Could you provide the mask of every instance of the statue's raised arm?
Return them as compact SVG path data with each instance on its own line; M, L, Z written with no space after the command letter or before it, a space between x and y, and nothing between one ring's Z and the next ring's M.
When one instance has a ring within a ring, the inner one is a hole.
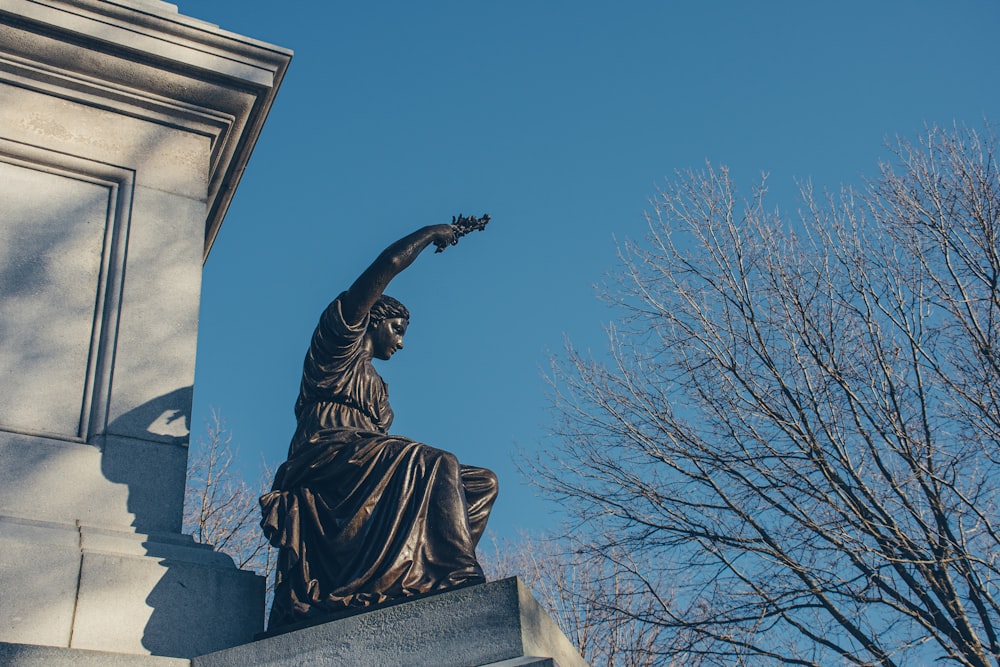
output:
M269 630L343 610L486 581L474 552L497 495L497 477L489 470L460 464L454 455L414 440L387 433L393 420L386 385L372 365L372 358L388 360L401 346L410 318L405 306L383 294L388 284L433 243L440 252L471 231L483 229L490 219L458 216L451 225L426 226L390 245L322 314L305 357L299 395L295 410L298 426L290 444L288 460L278 468L271 492L261 497L262 527L271 544L279 550Z
M457 244L458 239L471 231L484 229L490 218L488 214L478 218L458 215L451 224L432 225L421 228L387 247L358 278L341 298L341 306L344 317L348 322L359 323L381 296L391 280L412 264L419 254L431 244L436 246L436 252L440 252L448 246Z
M346 321L355 324L360 323L364 317L381 296L391 280L412 264L419 254L431 244L450 244L456 235L452 225L443 224L423 227L390 245L376 259L355 281L341 298L342 313Z

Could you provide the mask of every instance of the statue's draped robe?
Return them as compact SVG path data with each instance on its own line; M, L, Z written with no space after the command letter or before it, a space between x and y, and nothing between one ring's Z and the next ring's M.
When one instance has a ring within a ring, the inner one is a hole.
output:
M387 387L362 348L368 318L354 327L343 320L338 298L323 312L305 360L300 394L295 408L299 425L290 445L288 460L278 469L272 491L261 498L262 528L273 546L279 549L275 593L269 624L271 630L295 621L350 607L362 606L485 580L474 553L497 493L497 478L489 470L460 465L454 455L408 439L386 434L394 416L389 405Z

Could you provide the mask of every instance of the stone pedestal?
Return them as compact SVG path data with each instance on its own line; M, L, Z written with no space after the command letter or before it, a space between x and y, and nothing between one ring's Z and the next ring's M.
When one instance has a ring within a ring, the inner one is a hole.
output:
M313 665L335 665L342 667L453 667L549 665L553 667L586 667L586 663L548 615L518 579L509 579L451 591L306 628L192 659L192 667L283 667Z
M290 53L178 14L175 6L156 0L0 0L0 642L186 658L247 641L261 628L262 582L254 575L236 570L230 559L180 534L202 267L290 59Z

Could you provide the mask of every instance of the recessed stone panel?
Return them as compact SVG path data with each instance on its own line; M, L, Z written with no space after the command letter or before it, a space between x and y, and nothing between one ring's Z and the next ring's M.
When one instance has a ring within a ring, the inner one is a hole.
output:
M115 188L112 184L87 180L36 165L9 163L0 156L0 208L5 222L0 228L0 383L4 387L0 400L0 426L15 430L81 437L81 418L88 401L86 397L97 302L109 221L113 216Z

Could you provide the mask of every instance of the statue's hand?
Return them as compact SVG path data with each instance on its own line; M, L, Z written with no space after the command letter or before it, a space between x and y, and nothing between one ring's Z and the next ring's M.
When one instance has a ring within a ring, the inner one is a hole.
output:
M426 228L431 236L431 241L436 247L435 252L441 252L448 246L457 244L458 239L458 235L456 227L450 224L443 224L439 225L433 225Z
M441 252L449 245L457 245L458 239L473 231L483 231L490 220L490 216L486 214L481 217L470 216L468 217L460 215L454 218L451 225L441 225L440 227L448 227L452 232L451 240L447 242L436 240L433 241L437 247L435 252Z

